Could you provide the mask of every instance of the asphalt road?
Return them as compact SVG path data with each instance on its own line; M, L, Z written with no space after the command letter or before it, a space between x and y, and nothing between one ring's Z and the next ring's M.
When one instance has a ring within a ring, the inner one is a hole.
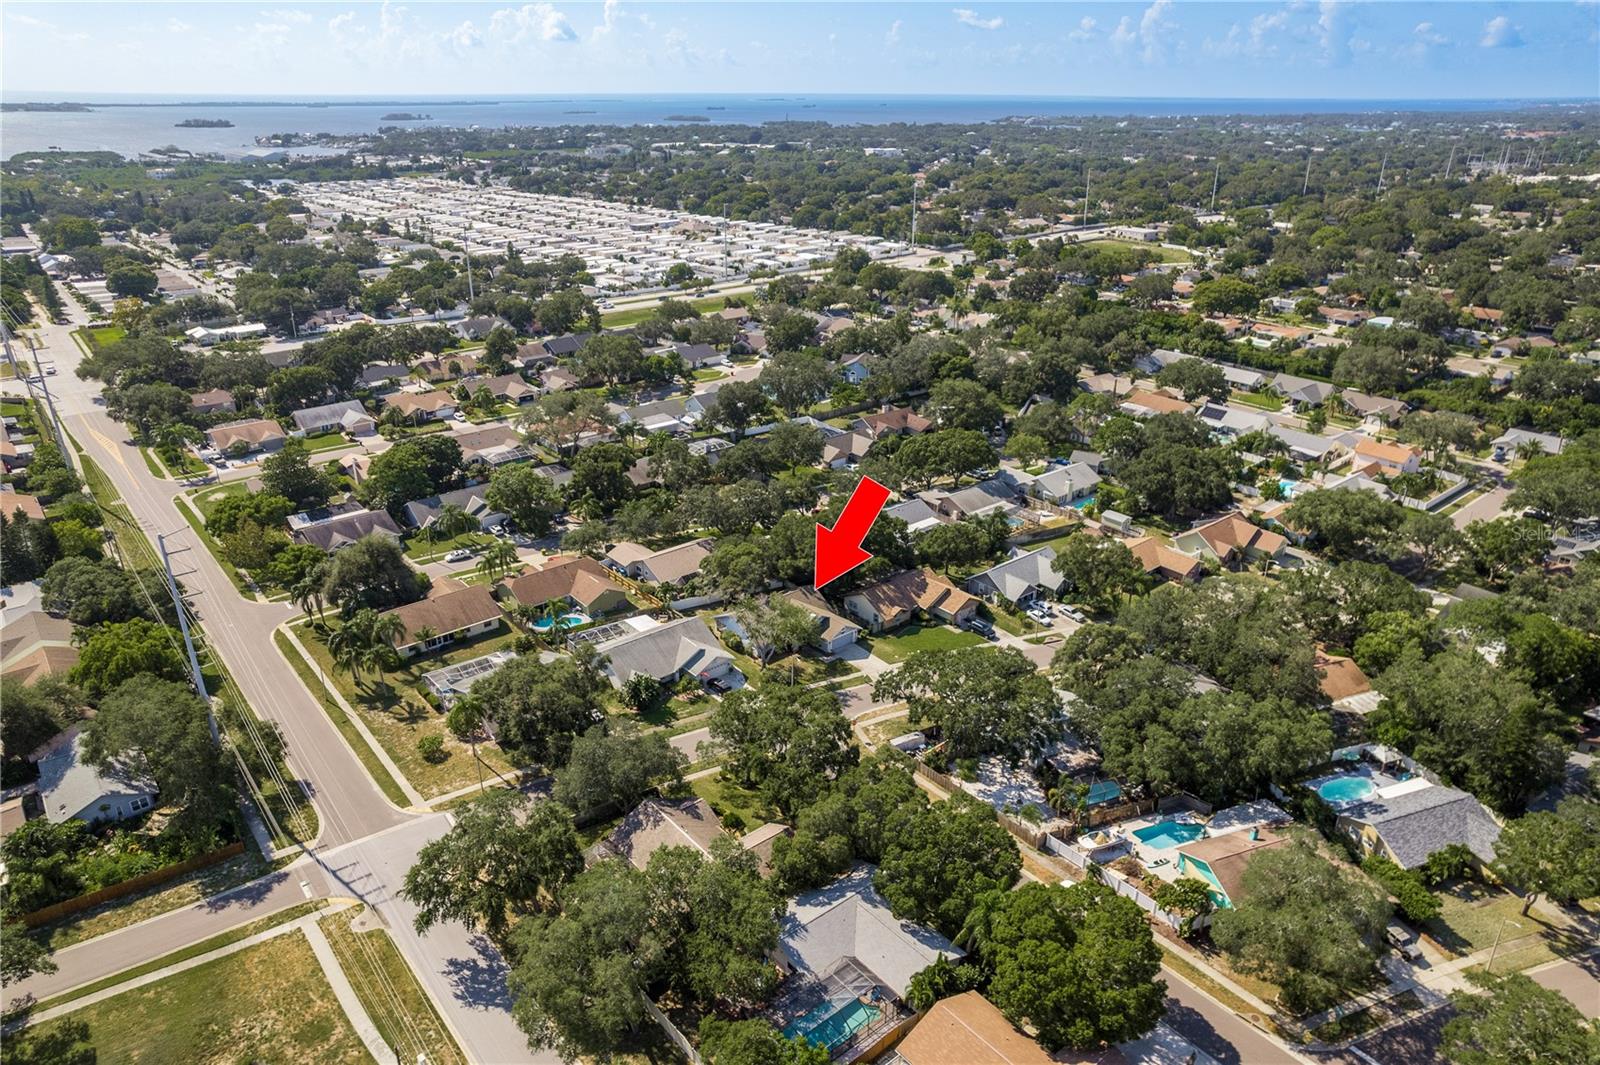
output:
M1190 984L1176 971L1163 965L1162 975L1168 985L1166 1023L1202 1051L1224 1065L1281 1065L1306 1061L1282 1044L1271 1038L1199 989Z
M1527 975L1546 988L1557 991L1565 997L1586 1016L1592 1019L1600 1017L1600 954L1591 953L1583 957L1557 962L1528 971Z

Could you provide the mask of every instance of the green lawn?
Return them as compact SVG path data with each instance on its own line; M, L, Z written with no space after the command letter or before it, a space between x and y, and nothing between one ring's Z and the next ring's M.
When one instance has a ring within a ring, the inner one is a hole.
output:
M24 1037L8 1040L7 1061L93 1061L100 1065L167 1062L288 1062L359 1063L372 1061L341 1009L304 935L296 931L82 1008L28 1030Z
M446 540L430 540L420 534L409 537L405 542L405 555L414 562L422 564L441 560L445 554L458 548L481 549L494 543L495 538L487 533L477 532L468 532Z
M249 598L253 597L248 585L236 567L224 556L221 545L210 533L192 504L181 495L174 499L177 508L194 530L198 538L213 557L240 595Z
M92 349L97 349L102 346L111 344L121 340L126 336L126 332L123 328L116 326L104 326L96 328L86 328L79 331L87 341Z
M764 801L758 792L740 785L721 771L695 780L690 783L694 793L708 802L719 817L724 817L730 813L736 814L743 822L744 827L736 830L742 832L779 817L779 812Z
M209 518L213 506L226 497L247 494L248 489L243 479L205 487L188 493L189 499L204 517Z
M366 673L358 686L346 671L336 670L322 636L311 626L297 628L297 634L318 665L354 709L406 778L426 798L440 795L477 783L480 776L469 745L452 736L444 723L444 714L432 708L423 697L426 688L421 675L434 669L511 647L515 635L507 623L498 631L423 657L403 661L399 669L384 672L380 682ZM496 745L480 743L477 751L489 767L509 778L515 774L512 765ZM417 751L417 741L428 734L442 737L448 757L437 763L426 762ZM488 768L483 775L494 782Z
M601 318L602 326L606 328L617 328L636 325L654 316L657 310L654 306L635 309L621 310L603 314ZM694 300L684 294L683 298L694 308L702 313L720 310L726 306L725 297L713 297Z
M400 1049L403 1060L418 1061L423 1054L431 1065L464 1065L466 1060L387 932L380 928L359 932L351 929L351 923L365 908L354 907L321 919L321 926L364 1008L389 1046Z
M890 663L902 662L918 651L939 650L952 650L980 645L986 642L975 633L940 625L926 625L914 623L896 630L895 634L861 638L872 654Z
M1231 393L1230 399L1241 404L1265 410L1280 411L1283 407L1284 401L1281 397L1270 394L1236 390Z
M1547 927L1531 915L1521 916L1522 901L1514 894L1473 883L1461 883L1437 892L1443 907L1440 916L1425 923L1423 930L1444 948L1459 956L1492 947L1498 934L1503 945L1521 937L1541 932Z
M310 452L315 453L350 446L351 441L338 431L330 431L304 437L303 441Z
M1156 257L1156 261L1165 262L1189 262L1193 258L1187 253L1176 249L1166 248L1154 242L1130 241L1114 239L1098 239L1084 242L1084 247L1111 247L1149 252Z

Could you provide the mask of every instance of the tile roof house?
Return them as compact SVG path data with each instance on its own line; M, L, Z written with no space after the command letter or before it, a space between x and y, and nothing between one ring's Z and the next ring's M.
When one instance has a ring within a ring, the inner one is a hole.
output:
M92 824L105 821L118 821L144 813L153 807L158 791L154 782L120 765L101 771L83 757L80 728L73 728L57 736L31 756L39 771L37 786L45 817L54 825L75 819Z
M404 605L385 612L385 616L394 616L402 622L402 634L395 640L396 649L405 657L432 651L451 643L493 631L500 627L503 615L489 588L480 585L447 592L439 596ZM431 630L431 635L419 636L425 630Z
M379 535L396 541L400 539L402 530L386 510L358 510L336 516L291 530L291 538L299 542L313 545L330 554L352 544L368 535Z
M940 958L958 960L964 953L935 931L895 918L885 900L872 888L873 867L862 865L822 888L795 895L781 921L779 951L787 967L801 977L821 981L837 970L844 961L853 961L894 997L904 999L912 977Z
M1135 389L1122 398L1119 409L1132 416L1142 418L1165 414L1176 414L1191 413L1194 408L1190 403L1182 399L1161 392L1142 389Z
M904 435L920 434L933 428L933 421L918 414L909 407L887 407L878 413L858 418L852 428L876 439L887 434Z
M939 621L964 626L976 615L979 600L935 574L932 570L924 568L919 570L909 570L854 591L844 598L845 610L876 633L892 630L921 614Z
M1430 855L1450 844L1460 843L1468 847L1480 862L1492 863L1501 827L1477 799L1457 789L1432 784L1420 778L1412 778L1416 786L1409 789L1399 786L1384 788L1379 795L1338 810L1338 825L1353 836L1367 853L1381 852L1407 870L1422 865Z
M235 412L236 403L231 393L224 389L218 388L190 395L191 409L198 414L203 414L223 412Z
M710 858L712 845L719 839L729 837L709 803L702 797L685 799L646 798L629 812L607 839L608 848L640 870L647 866L651 855L663 847L686 847Z
M15 519L18 514L37 521L46 520L43 506L37 497L28 494L16 492L7 488L0 491L0 513L11 519Z
M402 416L415 422L448 418L454 415L458 402L447 392L435 390L421 393L411 392L397 392L385 397L386 407L399 411Z
M246 419L215 427L205 434L211 447L224 452L251 452L261 450L276 450L286 441L286 433L276 421L265 419Z
M939 1000L894 1048L899 1060L907 1065L1052 1065L1055 1060L1037 1041L1018 1029L991 1003L976 990Z
M73 626L70 622L37 609L17 613L13 607L0 614L0 675L30 684L44 676L65 673L78 663L79 653L72 640Z
M1212 558L1226 565L1255 562L1261 559L1279 560L1288 545L1287 538L1278 533L1256 526L1238 514L1227 514L1220 518L1185 531L1174 538L1174 545L1182 552Z
M376 421L357 400L345 400L338 402L296 410L291 416L296 425L295 435L299 436L329 432L344 432L354 436L368 435L375 432L377 427Z
M972 593L986 598L1001 597L1014 603L1022 604L1044 595L1059 595L1066 579L1051 567L1057 553L1052 548L1044 547L1014 557L974 575L965 582L965 588Z
M506 520L508 515L493 508L487 500L488 484L483 484L455 490L408 503L402 509L407 524L416 529L426 529L436 521L445 506L458 506L477 521L480 529L488 529Z
M1291 837L1286 831L1270 826L1212 836L1182 844L1178 848L1177 874L1202 880L1208 884L1213 903L1220 909L1234 908L1244 897L1242 878L1251 861L1259 854L1287 843Z
M634 674L646 674L666 684L685 676L693 676L704 680L722 678L735 669L733 658L712 632L703 618L692 616L649 628L631 631L597 644L596 649L609 658L606 671L614 686L620 690Z
M540 609L552 599L560 600L581 610L592 617L627 608L631 605L624 590L612 580L603 566L591 558L581 556L569 558L552 558L540 569L511 579L505 585L519 604Z
M1127 546L1145 570L1146 574L1173 581L1187 581L1196 579L1201 575L1203 568L1200 560L1168 547L1159 540L1150 535L1128 542Z
M669 584L680 584L698 572L702 562L709 554L713 541L708 537L654 552L631 542L618 543L607 553L606 558L621 571L634 579Z
M1389 476L1415 473L1420 470L1422 453L1414 447L1388 443L1364 437L1356 441L1353 449L1354 463L1358 466L1374 465L1378 467L1377 472Z

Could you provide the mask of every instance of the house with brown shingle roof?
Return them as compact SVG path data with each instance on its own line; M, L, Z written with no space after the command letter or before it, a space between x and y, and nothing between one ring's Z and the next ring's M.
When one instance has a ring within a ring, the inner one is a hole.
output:
M217 388L204 392L192 394L190 398L192 410L198 414L204 414L220 412L232 412L236 410L236 403L231 393L224 389Z
M506 587L519 604L539 609L554 598L575 607L592 617L627 608L631 605L624 590L612 580L603 566L591 558L581 556L569 558L552 558L542 569L519 576L507 582Z
M977 991L969 991L937 1002L895 1048L898 1059L908 1065L1052 1065L1056 1060L1035 1040L1017 1028L990 1002Z
M1202 880L1208 884L1213 903L1220 909L1234 908L1244 897L1242 882L1245 871L1256 855L1288 843L1291 838L1287 831L1272 827L1261 827L1204 838L1178 846L1178 875Z
M875 439L885 435L914 435L928 431L934 426L931 420L918 414L909 407L887 407L879 413L858 418L852 427L856 431L863 432Z
M482 381L470 390L475 394L479 388L487 388L498 399L511 404L521 404L536 398L542 394L542 389L535 385L529 384L519 373L509 373Z
M34 520L43 521L45 517L43 506L36 496L8 490L0 490L0 513L11 519L20 514Z
M249 452L278 449L286 441L286 434L278 422L268 419L247 419L215 427L207 432L206 436L211 447L224 452Z
M77 663L80 654L72 641L73 625L65 619L53 617L42 610L29 610L19 614L7 609L0 619L0 676L17 679L30 684L44 676L65 673Z
M610 849L640 870L646 867L652 854L663 847L687 847L708 858L715 840L728 837L712 807L702 797L689 799L645 799L626 816L606 841Z
M399 411L403 416L415 422L452 417L456 410L456 400L446 392L437 390L422 393L398 392L385 397L385 406Z
M1126 545L1143 567L1147 575L1174 581L1188 581L1198 579L1203 570L1200 559L1188 555L1169 547L1153 536L1146 536L1127 542Z
M909 570L862 588L846 596L844 602L845 610L859 620L872 632L879 633L894 629L920 615L963 627L975 616L979 603L978 599L935 574L930 568Z
M449 644L493 631L500 626L503 615L489 588L480 585L467 587L386 611L384 615L397 617L403 625L402 634L394 640L397 651L407 657L432 651Z
M1422 453L1414 447L1399 445L1362 437L1353 445L1354 461L1356 466L1376 465L1379 473L1389 476L1415 473L1420 470Z
M1122 399L1119 409L1132 416L1142 418L1171 413L1190 413L1194 409L1189 403L1181 399L1159 392L1142 389L1136 389Z
M1175 547L1188 554L1210 557L1226 565L1253 562L1263 559L1279 560L1288 545L1287 537L1255 525L1238 514L1228 514L1216 520L1197 526L1177 535L1174 540Z

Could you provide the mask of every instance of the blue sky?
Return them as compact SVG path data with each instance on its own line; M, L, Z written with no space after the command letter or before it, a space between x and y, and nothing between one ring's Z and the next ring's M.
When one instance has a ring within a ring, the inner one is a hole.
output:
M7 1L0 19L4 93L71 93L412 94L708 92L802 92L1272 98L1404 98L1595 97L1600 91L1600 5L1595 2L1490 3L1192 2L997 4L959 0L955 4L793 3L361 3L49 4Z

